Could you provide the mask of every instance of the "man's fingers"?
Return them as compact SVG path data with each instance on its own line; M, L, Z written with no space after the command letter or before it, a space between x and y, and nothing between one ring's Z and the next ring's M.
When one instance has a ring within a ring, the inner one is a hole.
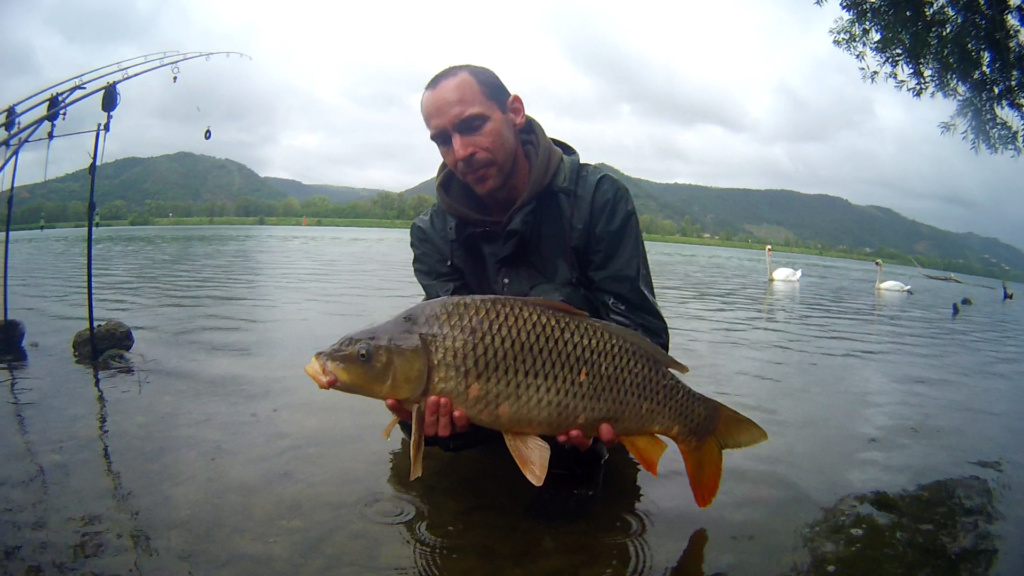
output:
M592 439L587 437L579 430L573 430L568 433L568 438L570 445L571 445L582 451L588 449L591 445Z
M423 432L425 436L447 437L454 433L462 433L468 431L471 423L469 418L462 410L456 410L449 399L436 396L429 396L423 404L424 417ZM402 420L411 420L412 416L411 412L402 405L397 399L390 398L385 400L386 407Z
M390 398L385 400L385 405L394 415L403 420L411 420L411 412L403 407L400 401L396 399Z
M452 408L451 401L447 398L439 398L439 405L437 423L437 436L445 438L451 435L452 429Z
M598 431L598 438L604 443L609 446L616 444L618 440L617 436L612 426L608 422L600 424Z
M461 410L453 410L452 415L452 419L456 432L463 433L468 431L470 426L470 420L467 414Z
M424 419L423 432L425 436L436 436L438 432L438 415L440 402L438 396L429 396L425 402L424 411Z

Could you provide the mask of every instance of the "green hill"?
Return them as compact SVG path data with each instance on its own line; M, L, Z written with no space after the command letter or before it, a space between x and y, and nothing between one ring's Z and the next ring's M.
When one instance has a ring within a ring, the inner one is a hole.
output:
M328 185L310 185L295 180L272 177L263 177L264 180L299 201L316 196L323 196L336 203L345 203L355 201L364 200L386 190L370 189Z
M239 197L247 197L259 200L282 201L289 195L269 183L243 164L230 160L183 152L150 158L125 158L101 165L97 173L96 196L98 204L121 200L132 206L142 206L146 200L166 202L189 202L199 204L210 202L230 202ZM89 181L87 168L45 182L16 187L15 205L36 201L58 203L87 201Z
M1024 252L999 240L970 233L956 233L909 219L886 207L857 205L838 197L821 194L812 195L788 190L766 190L706 187L697 185L658 183L631 177L609 166L603 166L622 180L631 189L639 214L656 214L660 218L681 222L688 217L704 231L716 235L731 234L736 235L747 234L773 242L792 244L796 242L827 245L831 248L845 248L851 251L889 249L909 255L959 261L987 267L1004 265L1017 270L1024 270Z

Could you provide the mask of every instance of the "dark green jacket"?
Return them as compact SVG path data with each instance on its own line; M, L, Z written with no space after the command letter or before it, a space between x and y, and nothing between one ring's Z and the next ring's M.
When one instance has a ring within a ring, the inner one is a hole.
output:
M577 152L566 144L551 140L562 152L561 163L550 183L513 213L504 228L474 223L447 213L437 203L412 223L411 234L414 272L428 299L451 295L500 294L516 296L537 296L565 302L594 316L636 330L667 351L669 344L668 330L655 299L648 262L633 201L625 185L598 167L580 163Z

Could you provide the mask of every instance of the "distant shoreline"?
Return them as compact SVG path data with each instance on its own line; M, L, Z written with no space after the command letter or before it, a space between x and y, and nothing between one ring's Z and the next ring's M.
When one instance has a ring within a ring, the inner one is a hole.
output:
M238 225L261 226L358 227L367 228L408 229L413 221L401 220L316 218L290 217L196 217L180 218L152 218L145 224L135 224L135 226L186 226L219 225L223 226ZM740 242L709 238L698 238L644 234L644 240L651 242L698 245L754 250L763 250L764 246L747 242ZM773 251L777 253L794 253L849 260L872 261L875 256L828 251L818 249L777 245L773 245ZM86 222L46 223L46 229L86 228ZM1004 278L993 276L979 276L997 280L1005 279L1024 283L1024 273L1010 270ZM129 227L133 226L126 220L98 222L98 227ZM885 259L887 263L904 265L913 267L914 263L909 257ZM12 231L39 230L39 226L18 225L12 227Z

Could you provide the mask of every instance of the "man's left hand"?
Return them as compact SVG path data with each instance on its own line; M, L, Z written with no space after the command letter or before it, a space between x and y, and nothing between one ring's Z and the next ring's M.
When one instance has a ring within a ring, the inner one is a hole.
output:
M556 437L557 441L566 446L571 446L583 451L589 449L593 442L593 438L585 436L581 430L575 429L565 434L561 434ZM598 439L609 446L616 444L618 440L613 428L609 423L602 423L598 429Z

